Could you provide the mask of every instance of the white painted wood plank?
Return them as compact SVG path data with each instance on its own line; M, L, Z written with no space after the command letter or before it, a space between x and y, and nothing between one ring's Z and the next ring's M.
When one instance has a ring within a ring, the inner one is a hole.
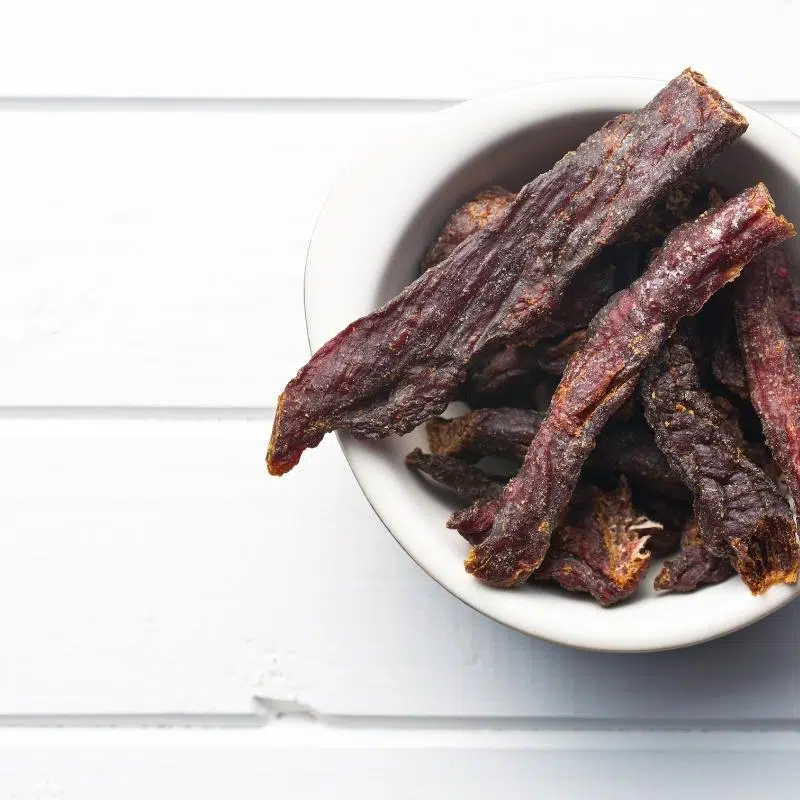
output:
M287 710L326 718L366 717L526 718L542 721L608 720L620 723L772 721L797 722L800 705L798 695L800 606L795 605L728 639L683 652L627 657L574 652L511 632L468 609L422 573L391 539L366 504L333 438L308 455L300 469L281 479L267 477L261 464L269 421L67 420L5 420L0 420L0 632L6 658L0 660L0 716L94 714L252 714Z
M234 732L109 731L13 731L0 739L0 793L10 800L109 800L138 800L143 797L200 800L230 796L243 800L318 798L345 794L358 800L375 796L392 800L439 797L479 800L496 795L500 786L504 797L527 797L534 788L537 795L549 798L652 798L793 796L800 773L798 734L724 734L573 732L562 735L491 731L369 731L310 730L303 726L297 730Z
M309 237L328 188L348 160L363 147L400 133L424 111L279 112L275 110L181 111L121 111L115 105L106 111L0 111L0 219L0 369L5 377L0 400L3 406L269 406L307 356L302 303L302 276ZM766 109L800 131L800 114L779 104Z
M22 4L8 4L0 10L0 95L188 96L257 96L466 97L526 82L567 75L630 74L668 78L689 63L705 71L735 96L745 99L798 97L793 58L800 11L797 3L765 0L754 14L737 14L724 4L675 0L663 11L629 0L563 5L500 0L489 6L476 0L464 0L456 4L411 0L391 9L361 0L332 3L317 0L283 3L236 0L207 2L149 0L111 5L98 0L61 3L56 0L35 0Z
M112 111L0 112L0 265L0 369L5 376L0 405L92 405L261 406L273 403L286 381L308 357L302 303L302 280L306 250L316 216L331 184L347 160L380 130L399 130L412 114L281 112Z

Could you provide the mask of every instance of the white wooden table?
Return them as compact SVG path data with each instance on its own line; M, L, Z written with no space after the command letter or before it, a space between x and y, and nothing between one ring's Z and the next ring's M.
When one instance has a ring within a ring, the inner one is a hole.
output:
M304 257L313 221L333 180L350 158L382 136L461 99L530 81L579 74L632 74L668 78L690 63L724 90L800 132L800 82L796 57L800 3L764 0L752 9L679 0L660 8L639 2L540 4L518 0L381 3L338 2L29 2L0 6L0 541L0 798L40 798L385 797L587 796L710 796L723 784L734 797L794 791L800 771L800 606L791 606L740 634L683 652L629 657L574 652L513 633L466 608L423 574L395 544L361 496L332 437L280 482L265 475L263 457L276 394L307 356L301 292Z

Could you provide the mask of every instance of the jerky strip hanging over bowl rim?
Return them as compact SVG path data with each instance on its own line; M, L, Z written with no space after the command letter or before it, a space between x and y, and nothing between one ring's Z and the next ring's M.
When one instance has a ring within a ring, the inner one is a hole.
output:
M505 488L490 536L470 553L465 563L466 570L487 584L510 587L524 580L540 565L546 554L551 534L559 524L581 470L593 448L596 437L613 413L633 392L644 364L652 359L683 317L695 314L718 289L738 276L743 266L757 254L795 234L792 225L774 212L774 204L764 184L759 184L671 233L644 273L629 288L618 293L594 319L584 346L573 356L555 394L549 412L532 443L519 474Z
M547 320L569 282L604 246L615 241L633 221L681 178L705 165L719 151L739 137L747 127L746 119L698 74L687 69L663 88L644 108L609 121L551 169L528 183L500 216L460 244L443 262L431 269L378 310L354 322L320 348L279 397L266 463L271 474L282 475L296 465L305 449L316 446L327 432L340 429L365 438L381 438L391 433L404 433L441 411L463 381L471 357L489 345L499 346L515 337L531 337Z

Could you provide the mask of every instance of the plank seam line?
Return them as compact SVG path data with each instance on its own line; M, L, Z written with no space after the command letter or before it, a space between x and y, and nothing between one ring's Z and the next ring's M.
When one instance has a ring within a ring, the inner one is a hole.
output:
M348 113L382 112L387 113L421 113L441 110L465 101L468 97L435 97L429 98L408 96L386 97L358 97L338 96L330 97L298 96L276 97L248 97L122 96L50 96L46 95L14 96L0 96L0 111L28 111L32 112L63 111L132 111L153 112L208 111L233 112ZM785 98L781 99L741 99L744 104L765 112L791 113L800 111L800 99Z
M107 421L130 420L201 421L267 421L272 419L275 410L274 406L142 406L135 405L103 406L66 406L0 406L0 420L90 420Z
M53 729L64 728L136 729L143 728L176 729L216 729L221 730L275 728L308 728L347 731L418 731L422 732L481 731L543 733L577 733L581 732L638 733L800 733L800 720L763 719L759 720L702 720L628 719L523 717L519 718L483 716L465 717L425 716L390 716L319 714L312 711L279 711L280 704L269 708L260 703L253 713L229 714L208 713L48 714L0 714L0 729L27 728Z

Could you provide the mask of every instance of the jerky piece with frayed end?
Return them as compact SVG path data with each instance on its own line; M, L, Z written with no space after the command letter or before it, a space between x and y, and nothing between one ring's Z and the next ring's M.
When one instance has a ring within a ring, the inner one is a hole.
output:
M703 545L698 524L693 520L685 529L682 535L680 550L674 558L665 562L654 582L654 588L660 591L678 592L685 593L694 591L700 586L721 583L736 573L729 558L714 556Z
M553 580L568 591L589 593L602 606L609 606L628 598L636 589L646 574L650 561L650 554L645 547L649 535L661 529L662 525L638 514L632 506L630 491L624 480L615 492L598 493L588 514L577 524L566 523L554 534L551 548L541 565L532 575L533 580Z
M449 256L456 247L469 236L483 228L509 206L516 196L513 192L499 186L493 186L481 191L473 198L462 205L449 217L437 239L427 252L421 263L421 272L436 265Z
M661 523L663 527L661 531L653 533L648 540L646 548L658 559L671 554L679 549L682 533L692 516L691 496L688 492L684 499L671 498L645 485L633 483L632 486L634 507L643 514L653 520Z
M499 490L502 485L500 481L479 469L458 459L450 457L425 453L417 447L406 456L406 462L407 466L428 476L438 483L450 489L463 499L470 502L493 495Z
M763 255L770 278L774 300L775 310L787 334L795 341L800 336L800 290L793 284L791 265L787 251L783 248L776 248Z
M369 440L408 431L443 410L467 376L467 368L474 356L482 351L533 336L544 327L569 283L607 245L615 242L641 211L648 208L681 178L699 168L744 132L748 122L700 75L688 69L662 89L642 110L612 119L548 171L527 184L503 213L463 241L442 263L430 269L380 309L356 321L322 346L286 387L278 402L267 457L269 473L280 475L293 468L306 448L317 446L327 432L339 429Z
M764 433L774 459L783 474L796 507L800 509L800 360L779 317L770 283L770 261L763 257L755 260L748 267L736 292L736 319L750 390L751 400L761 420Z
M644 273L629 289L619 292L593 320L585 345L572 357L551 403L549 411L530 447L520 472L505 488L490 536L470 553L465 565L467 570L485 583L509 587L527 578L541 563L581 471L603 426L634 390L643 366L655 355L683 317L695 314L718 289L738 276L744 264L762 250L784 240L794 233L791 224L774 213L774 205L765 185L759 184L725 203L719 210L711 211L673 231Z
M653 429L659 447L693 493L695 515L705 548L718 557L730 557L736 570L753 593L757 594L778 583L793 583L797 580L800 555L791 509L772 481L746 457L707 394L699 388L695 365L688 347L677 341L667 343L644 375L641 388L647 421Z

